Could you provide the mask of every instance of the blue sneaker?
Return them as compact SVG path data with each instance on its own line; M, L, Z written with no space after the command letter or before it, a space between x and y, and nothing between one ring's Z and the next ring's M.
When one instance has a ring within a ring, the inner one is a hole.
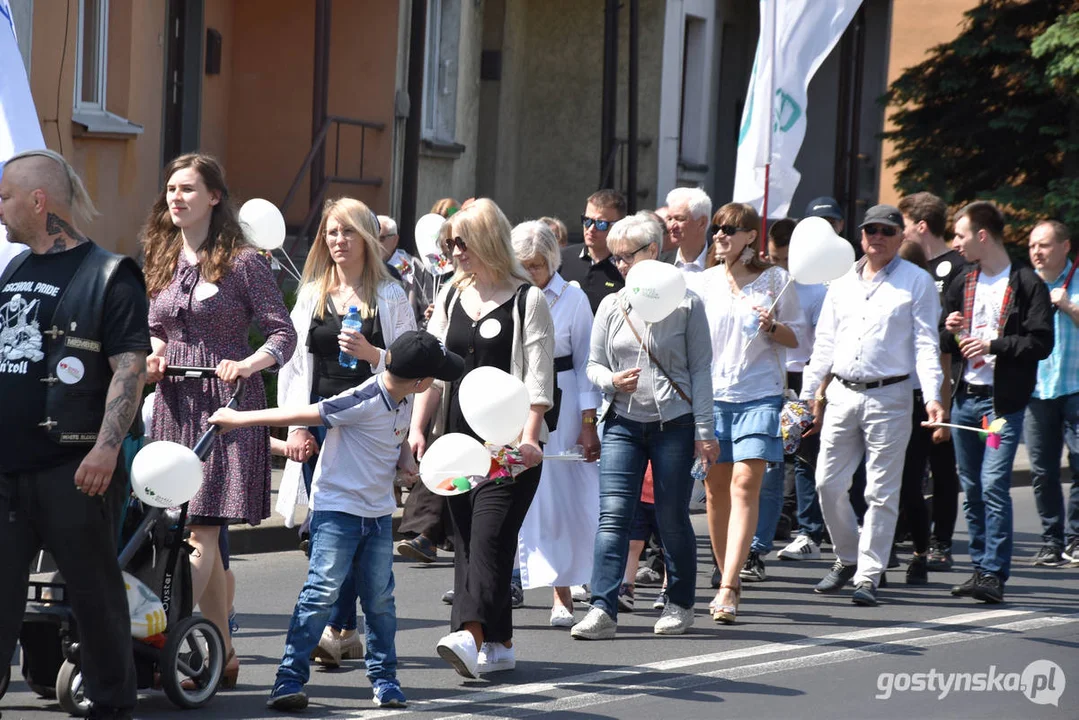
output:
M240 627L237 620L237 616L235 610L230 610L228 618L228 622L230 635L233 635L239 631Z
M373 701L375 705L379 707L398 708L403 708L407 707L407 700L401 689L399 684L395 681L387 680L376 680L373 686Z
M308 699L303 690L303 686L300 682L293 680L279 680L275 685L267 702L267 708L288 712L295 712L305 709L308 704Z

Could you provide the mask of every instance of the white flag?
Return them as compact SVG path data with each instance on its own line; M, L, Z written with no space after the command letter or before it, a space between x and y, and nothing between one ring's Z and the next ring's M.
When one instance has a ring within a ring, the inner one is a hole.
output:
M768 214L773 217L785 217L800 178L794 164L806 132L807 90L813 76L838 41L861 4L861 0L760 0L761 31L739 136L734 194L734 201L750 203L760 212L763 204L765 165L771 161L768 200Z
M45 147L26 72L16 38L13 17L8 0L0 0L0 174L7 159L18 152ZM22 246L13 246L7 242L5 229L0 224L0 273L14 251L23 249Z

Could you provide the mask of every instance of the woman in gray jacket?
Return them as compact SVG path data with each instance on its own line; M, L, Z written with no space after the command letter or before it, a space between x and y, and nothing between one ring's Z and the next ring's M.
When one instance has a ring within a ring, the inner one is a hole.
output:
M607 403L600 464L600 516L594 551L591 610L570 632L575 639L613 639L617 628L617 597L627 558L630 525L640 497L645 466L651 461L655 490L655 510L666 557L669 601L654 629L655 634L682 634L692 624L696 569L696 541L688 510L692 487L691 468L695 454L707 466L719 455L712 416L711 349L703 303L689 290L678 307L662 321L647 325L630 307L628 287L605 298L599 306L593 326L587 375L604 392ZM664 228L648 214L640 213L617 222L607 235L612 258L624 276L636 263L657 258Z

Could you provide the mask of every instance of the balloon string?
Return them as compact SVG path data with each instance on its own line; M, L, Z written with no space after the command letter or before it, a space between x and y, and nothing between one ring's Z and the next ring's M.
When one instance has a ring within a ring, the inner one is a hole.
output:
M288 267L283 265L282 268L299 283L301 280L301 274L287 253L282 250L281 254L287 262Z
M645 346L650 330L650 324L645 322L645 331L641 339L640 347L635 366L640 369L642 356L644 353ZM627 413L631 411L634 394L629 395L631 396L627 405Z

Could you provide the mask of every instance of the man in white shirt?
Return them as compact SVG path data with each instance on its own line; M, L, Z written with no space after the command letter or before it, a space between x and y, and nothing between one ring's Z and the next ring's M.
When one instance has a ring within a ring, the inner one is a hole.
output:
M667 213L667 227L674 250L661 254L660 260L674 265L686 274L704 272L707 255L709 232L712 209L711 198L700 188L679 187L670 191L666 197Z
M823 424L816 479L823 514L838 558L831 571L814 589L819 593L837 592L853 579L856 587L852 600L857 605L877 606L877 588L888 560L896 524L905 448L912 430L913 374L921 382L929 422L940 422L945 414L940 401L942 378L939 350L940 301L931 277L897 255L904 223L899 209L879 204L868 211L861 226L863 257L852 271L830 285L818 322L814 350L804 374L803 399L811 400L816 421ZM848 493L856 467L865 452L867 476L865 498L868 506L861 535ZM826 375L831 374L825 398L818 393Z

